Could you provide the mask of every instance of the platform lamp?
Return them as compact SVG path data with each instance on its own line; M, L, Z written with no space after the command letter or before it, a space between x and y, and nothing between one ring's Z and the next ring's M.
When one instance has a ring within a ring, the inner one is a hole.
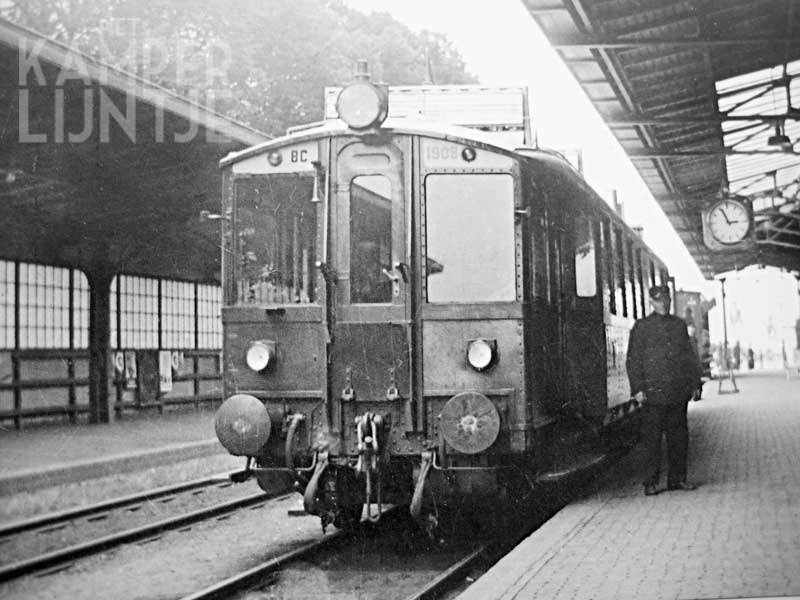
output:
M730 367L728 355L728 344L727 323L726 308L725 277L720 277L719 279L721 286L722 314L723 320L723 346L721 372L719 377L718 394L738 393L739 392L733 371ZM723 381L728 380L732 383L732 389L728 390L723 390Z

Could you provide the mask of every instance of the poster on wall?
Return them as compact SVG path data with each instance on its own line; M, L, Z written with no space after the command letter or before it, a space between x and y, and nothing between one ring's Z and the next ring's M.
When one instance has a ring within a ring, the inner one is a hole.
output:
M136 389L137 385L137 366L136 351L124 351L124 364L125 374L124 376L126 389Z
M159 351L159 368L160 390L162 392L168 392L172 390L172 353L169 351Z

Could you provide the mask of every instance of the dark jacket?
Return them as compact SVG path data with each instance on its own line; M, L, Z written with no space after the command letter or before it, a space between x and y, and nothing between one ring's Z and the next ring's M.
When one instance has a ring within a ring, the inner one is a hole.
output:
M626 365L632 396L641 391L645 392L648 402L655 404L670 404L688 401L695 389L700 385L702 372L694 350L691 345L685 322L674 315L660 315L654 312L647 316L636 321L630 333L626 362Z

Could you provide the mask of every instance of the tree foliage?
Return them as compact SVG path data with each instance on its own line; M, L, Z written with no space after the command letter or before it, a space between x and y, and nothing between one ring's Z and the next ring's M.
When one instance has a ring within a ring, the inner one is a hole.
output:
M431 80L439 84L476 82L476 78L467 72L461 56L444 35L426 31L415 33L385 13L365 15L349 8L340 0L194 0L8 0L0 4L0 16L78 49L98 59L151 80L171 90L193 98L229 116L272 134L282 134L287 126L322 119L323 109L323 87L327 85L340 85L350 81L357 58L369 59L373 80L397 85L422 83Z

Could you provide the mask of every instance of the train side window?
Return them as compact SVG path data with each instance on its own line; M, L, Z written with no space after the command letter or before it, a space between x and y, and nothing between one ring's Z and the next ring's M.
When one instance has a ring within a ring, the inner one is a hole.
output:
M616 314L617 310L615 291L615 280L613 250L613 243L610 222L605 218L602 222L602 244L604 292L608 297L608 304L609 310L612 314Z
M638 295L640 302L641 315L645 316L647 311L646 292L644 283L645 279L643 272L644 268L642 253L642 249L638 248L635 250L636 256L636 272Z
M383 273L384 269L391 269L391 243L392 239L391 214L391 183L388 178L382 175L364 175L353 178L350 188L350 299L352 303L391 303L392 299L391 280Z
M563 282L562 259L562 227L559 219L561 215L554 210L548 214L548 260L550 292L549 292L551 304L555 305L561 302L561 295Z
M507 174L430 174L425 179L426 275L428 301L434 303L508 302L516 300L516 264L513 178Z
M547 301L549 297L548 265L547 216L542 204L536 211L532 220L532 246L533 286L532 291L534 297L542 298Z
M635 319L638 318L638 298L636 282L637 278L636 274L637 270L635 261L634 260L634 252L632 240L627 240L627 257L629 278L627 286L629 290L631 312L631 316Z
M595 246L591 220L582 216L575 219L574 224L575 273L576 295L580 297L594 297L597 292L597 280Z
M656 270L654 264L652 260L648 260L649 264L649 273L650 287L655 286L656 284Z
M617 306L621 308L621 313L624 317L628 315L628 310L626 294L626 288L625 265L624 255L623 238L621 229L614 227L614 236L615 256L617 280L616 292L617 298Z

